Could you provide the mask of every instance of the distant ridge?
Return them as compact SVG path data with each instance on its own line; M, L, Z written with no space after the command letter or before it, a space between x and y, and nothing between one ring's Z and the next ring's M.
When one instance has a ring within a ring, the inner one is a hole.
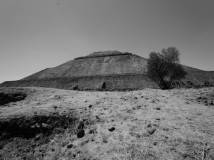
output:
M144 58L132 53L116 51L100 51L98 52L94 52L90 54L83 57L79 57L58 66L52 68L48 68L17 81L4 82L0 86L21 86L23 87L28 86L32 86L47 87L68 89L91 90L131 90L147 88L158 88L157 84L150 79L146 76L147 70L147 59ZM187 73L186 78L181 81L175 83L175 87L194 87L214 84L214 72L204 71L186 66L184 68Z

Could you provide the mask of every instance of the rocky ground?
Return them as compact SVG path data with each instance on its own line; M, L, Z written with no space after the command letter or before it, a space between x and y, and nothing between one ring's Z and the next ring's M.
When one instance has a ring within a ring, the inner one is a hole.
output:
M0 100L4 98L4 102L0 106L0 160L69 160L73 159L78 160L180 160L214 160L214 88L192 89L159 90L155 89L147 89L138 91L122 92L86 92L41 88L0 88Z

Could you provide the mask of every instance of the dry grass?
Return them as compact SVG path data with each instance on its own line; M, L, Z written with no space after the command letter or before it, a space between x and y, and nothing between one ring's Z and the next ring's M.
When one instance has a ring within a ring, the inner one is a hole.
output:
M121 92L85 92L40 88L9 88L13 91L20 91L24 92L28 95L25 100L17 102L13 102L0 107L0 122L23 116L32 117L36 115L44 115L48 116L52 114L67 115L72 112L78 117L78 123L72 129L68 127L64 130L54 132L48 136L41 138L39 134L30 138L20 137L15 136L11 139L7 141L1 140L0 159L8 159L12 160L19 159L35 159L58 160L68 160L72 159L79 160L145 160L214 160L214 106L210 102L207 106L203 99L210 101L213 99L214 88L194 89L185 89L165 91L152 89L146 89L141 91ZM76 135L80 130L84 130L84 136L80 138ZM0 89L2 93L6 89Z

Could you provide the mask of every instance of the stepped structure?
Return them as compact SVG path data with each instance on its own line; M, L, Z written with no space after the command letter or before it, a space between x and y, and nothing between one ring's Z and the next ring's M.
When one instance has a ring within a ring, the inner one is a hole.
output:
M147 88L158 88L157 84L147 77L146 73L147 71L147 59L131 53L124 53L117 51L103 51L101 52L95 52L84 57L79 57L65 63L56 67L46 69L22 79L17 81L10 81L2 83L0 86L18 86L25 87L29 86L46 87L66 89L83 90L131 90ZM175 85L185 85L187 84L191 86L195 84L200 85L206 81L210 81L214 80L214 72L208 72L184 66L185 70L188 72L187 77L183 82Z

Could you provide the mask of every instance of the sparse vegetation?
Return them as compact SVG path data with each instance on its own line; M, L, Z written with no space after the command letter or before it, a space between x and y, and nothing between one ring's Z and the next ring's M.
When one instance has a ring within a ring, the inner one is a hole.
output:
M147 73L149 77L153 80L163 89L167 89L172 88L172 85L171 84L175 81L179 80L185 77L186 73L183 68L181 64L180 66L179 54L180 55L179 51L174 47L170 47L166 49L164 49L160 52L162 53L156 52L151 52L148 61L148 71Z
M0 121L0 132L1 130L0 136L0 140L3 138L19 137L26 138L30 138L34 137L39 134L51 134L54 129L57 128L64 129L74 127L78 120L73 114L69 115L64 115L54 114L52 115L36 115L32 117L25 117L13 118L9 120L5 121Z
M11 102L15 102L20 101L25 99L27 95L23 93L0 93L0 105L4 105L10 103Z
M1 89L1 93L15 93L19 92L26 93L28 98L19 103L13 103L0 107L0 160L68 160L104 160L108 159L117 160L140 160L191 159L210 160L214 158L213 129L214 118L213 101L214 88L210 88L190 89L178 89L167 91L148 89L136 91L124 92L89 92L70 91L47 88L5 88Z

